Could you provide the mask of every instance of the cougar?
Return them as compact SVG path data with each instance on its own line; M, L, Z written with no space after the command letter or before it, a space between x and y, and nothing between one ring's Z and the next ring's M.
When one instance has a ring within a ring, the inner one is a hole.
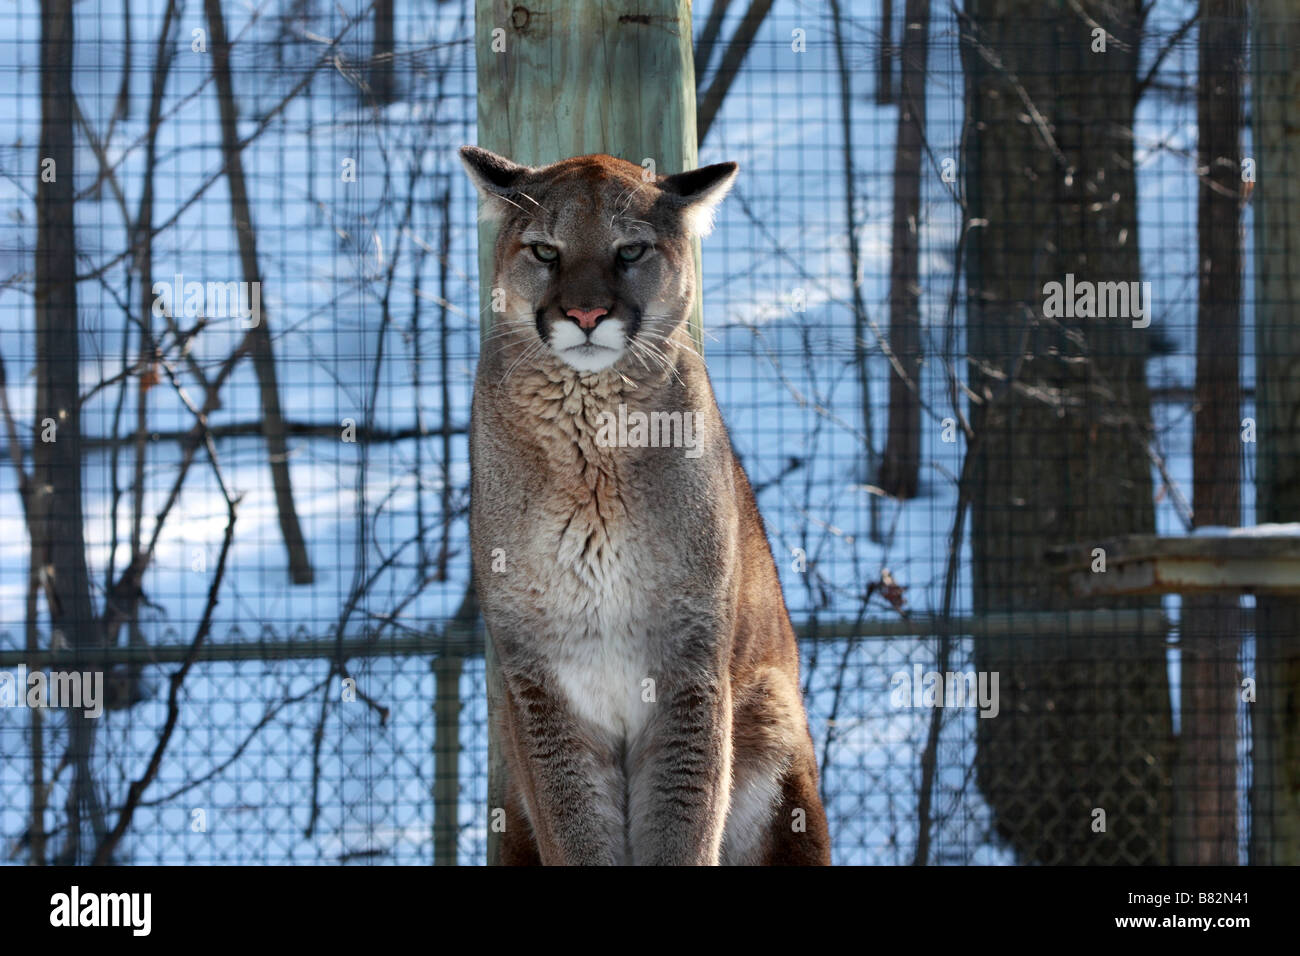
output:
M504 694L496 715L509 773L500 861L507 864L829 864L831 853L815 755L799 687L796 641L756 500L721 419L705 366L686 328L696 289L692 237L708 233L716 207L738 174L734 162L652 179L637 165L606 155L580 156L538 168L468 145L459 152L487 215L501 225L494 252L492 327L479 358L471 415L471 548L479 599L503 678Z

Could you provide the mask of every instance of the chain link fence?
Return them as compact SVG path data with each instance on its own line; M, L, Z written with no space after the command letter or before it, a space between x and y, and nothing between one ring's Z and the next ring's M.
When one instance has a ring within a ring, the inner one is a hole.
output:
M1294 695L1295 631L1267 646L1277 667L1259 675L1250 567L1218 590L1223 626L1204 637L1205 612L1150 582L1081 598L1068 582L1096 565L1163 571L1160 554L1122 562L1134 534L1185 537L1189 527L1300 519L1256 508L1255 445L1236 438L1211 450L1237 488L1237 517L1205 505L1193 439L1206 398L1198 377L1198 195L1219 173L1196 154L1203 24L1240 23L1241 41L1212 35L1243 85L1259 63L1247 59L1245 18L1197 21L1196 4L1084 2L1044 12L1016 2L715 3L694 11L703 162L737 160L743 173L704 246L705 357L731 437L755 488L801 644L804 687L837 864L1244 862L1285 859L1294 761L1271 751L1262 797L1256 760L1290 725L1252 722L1255 682ZM467 423L479 334L475 199L454 152L475 139L474 5L468 1L347 3L144 0L76 7L65 171L75 212L74 301L79 417L74 442L90 612L73 631L50 613L59 515L38 527L30 509L72 466L47 457L41 387L59 370L42 325L40 213L51 107L42 100L42 26L58 3L22 1L0 12L0 105L11 131L0 146L0 346L6 459L0 493L0 856L12 863L480 864L486 858L488 735L482 642L469 579ZM1111 325L1053 310L1050 284L1129 279L1150 283ZM1257 419L1250 282L1231 313L1244 331L1224 352L1241 371L1219 382L1231 422ZM1251 148L1249 109L1237 104L1242 146L1227 148L1241 274L1252 275L1254 212L1239 166ZM33 676L78 673L99 690L95 707L26 706ZM1259 807L1282 819L1260 837Z

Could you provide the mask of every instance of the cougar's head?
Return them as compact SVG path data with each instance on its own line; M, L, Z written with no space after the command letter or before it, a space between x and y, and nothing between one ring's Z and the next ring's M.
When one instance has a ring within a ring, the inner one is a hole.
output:
M624 359L652 363L663 342L684 322L696 292L691 237L708 233L715 209L733 182L738 169L735 163L718 164L671 176L643 177L643 167L604 154L578 157L541 167L525 167L488 151L466 145L459 154L483 200L483 214L501 223L495 250L494 322L505 326L500 332L516 345L527 340L539 359L548 354L581 373L598 373Z

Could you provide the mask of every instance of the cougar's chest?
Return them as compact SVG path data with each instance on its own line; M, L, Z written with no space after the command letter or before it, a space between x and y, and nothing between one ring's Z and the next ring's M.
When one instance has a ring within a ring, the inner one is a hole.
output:
M532 452L519 458L534 463L529 475L519 478L527 508L519 526L528 556L529 600L543 614L545 635L539 643L560 691L575 714L612 742L635 739L652 711L654 702L645 700L646 681L654 679L655 653L651 638L660 579L667 573L655 504L654 479L634 451L601 442L602 412L624 400L621 396L561 383L541 384L520 410L519 420L530 422L525 443Z
M654 680L650 625L654 618L655 560L641 533L634 504L623 499L615 488L600 488L587 497L576 496L555 515L552 531L556 559L544 577L544 598L554 637L549 654L559 686L575 713L614 740L632 740L644 725L654 703L647 680Z

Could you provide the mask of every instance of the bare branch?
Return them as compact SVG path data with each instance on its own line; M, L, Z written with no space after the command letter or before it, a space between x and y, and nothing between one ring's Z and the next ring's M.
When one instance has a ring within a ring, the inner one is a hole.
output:
M762 23L772 6L775 0L752 0L726 51L712 82L700 98L697 110L697 143L703 143L720 107L744 60Z

